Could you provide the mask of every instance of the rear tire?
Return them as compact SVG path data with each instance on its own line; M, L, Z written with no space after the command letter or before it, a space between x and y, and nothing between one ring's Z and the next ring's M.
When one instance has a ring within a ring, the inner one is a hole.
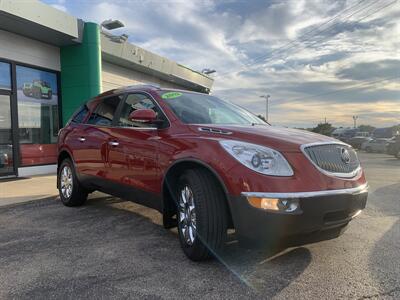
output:
M180 178L176 190L177 208L178 230L179 238L182 249L188 258L194 261L199 261L207 259L216 254L223 246L226 240L228 223L228 216L224 193L216 181L205 171L198 169L192 169L184 172Z
M67 158L68 159L64 159L60 165L58 174L57 178L60 198L64 205L70 207L83 205L87 199L88 193L81 185L78 180L76 174L74 166L71 160Z

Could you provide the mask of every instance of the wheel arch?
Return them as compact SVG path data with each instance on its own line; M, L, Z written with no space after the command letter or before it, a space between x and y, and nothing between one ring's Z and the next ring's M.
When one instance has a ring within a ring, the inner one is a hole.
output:
M204 162L200 160L193 158L187 158L178 160L171 164L165 173L162 182L162 200L163 198L162 212L164 217L168 216L170 212L176 208L176 204L173 198L173 193L171 187L176 186L179 176L184 170L198 168L202 169L210 174L218 184L221 188L224 195L224 199L229 215L228 217L229 221L229 227L234 227L234 225L231 210L231 206L229 202L229 193L227 188L222 178L211 166Z
M59 152L57 160L57 173L58 175L60 164L61 166L62 161L68 158L74 163L72 156L68 150L67 149L63 149L60 151ZM57 188L59 188L59 186L58 179L57 182Z

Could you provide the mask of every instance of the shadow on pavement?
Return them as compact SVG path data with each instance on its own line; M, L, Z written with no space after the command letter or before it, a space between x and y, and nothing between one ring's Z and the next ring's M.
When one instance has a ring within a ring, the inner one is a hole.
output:
M241 247L236 239L235 234L230 234L228 238L228 242L223 252L216 255L216 259L208 263L214 264L218 261L233 275L256 293L265 297L271 297L277 294L287 286L301 274L311 262L311 252L306 248L301 247L297 248L285 249L281 247L267 248L245 248ZM117 198L107 197L91 202L95 205L103 204L110 205L114 208L120 209L131 212L133 217L148 221L159 226L163 234L170 234L173 236L175 245L179 247L178 235L176 229L166 230L162 227L161 215L155 211L134 203L125 201ZM189 260L185 256L183 259ZM193 263L196 265L200 263Z
M396 299L400 299L400 199L399 195L400 187L400 183L377 189L372 196L381 198L377 201L374 201L380 213L389 218L384 218L380 221L386 223L383 225L387 227L386 222L392 222L391 218L397 219L376 243L370 255L369 264L369 269L372 276L376 279L375 281L379 284L380 292L373 295L369 295L365 298L381 298L386 297Z

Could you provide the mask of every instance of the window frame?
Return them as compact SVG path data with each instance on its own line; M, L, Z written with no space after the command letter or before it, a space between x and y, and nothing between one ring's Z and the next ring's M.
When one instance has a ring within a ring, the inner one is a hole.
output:
M158 102L150 93L143 91L130 91L124 93L124 97L123 98L120 102L120 104L116 114L114 115L114 119L113 126L115 127L128 129L139 130L162 130L167 129L169 128L171 123L168 117ZM122 126L118 125L118 122L121 116L123 105L130 94L138 94L146 96L149 100L153 102L155 106L159 109L160 113L163 117L165 120L165 124L161 129L156 126L132 127L130 126Z
M86 102L78 108L71 117L69 121L68 120L68 124L85 124L88 117L91 113L91 112ZM81 113L84 108L86 108L87 111L85 116L82 120L81 122L77 122L73 120Z
M14 173L9 176L18 176L18 168L41 166L49 165L53 165L55 163L44 163L34 164L27 166L23 166L21 162L20 154L21 154L20 148L21 144L19 138L19 131L17 93L17 80L16 76L17 70L17 66L25 67L56 74L57 79L58 101L58 111L59 129L64 128L63 121L63 104L61 84L61 71L44 67L37 65L32 64L17 60L7 58L3 57L0 57L0 62L8 63L11 67L11 90L0 90L1 95L9 95L11 98L12 122L13 138L13 151Z

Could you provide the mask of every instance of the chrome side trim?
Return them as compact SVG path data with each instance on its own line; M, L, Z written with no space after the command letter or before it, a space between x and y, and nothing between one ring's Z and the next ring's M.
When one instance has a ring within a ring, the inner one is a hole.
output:
M283 198L287 199L294 198L307 198L324 196L341 195L355 195L360 194L367 193L369 188L368 183L364 184L354 188L341 189L337 190L325 190L321 191L301 192L280 193L258 192L242 192L241 195L246 197L269 198L279 198L277 199Z
M355 177L361 170L361 165L359 165L359 167L353 171L349 173L340 173L330 172L323 169L316 164L309 156L306 152L305 149L306 148L314 146L323 145L343 145L352 148L352 146L343 142L339 141L333 141L331 142L317 142L306 144L301 145L300 148L302 152L306 157L313 165L315 167L322 173L329 176L333 177L337 177L345 179L350 179Z

